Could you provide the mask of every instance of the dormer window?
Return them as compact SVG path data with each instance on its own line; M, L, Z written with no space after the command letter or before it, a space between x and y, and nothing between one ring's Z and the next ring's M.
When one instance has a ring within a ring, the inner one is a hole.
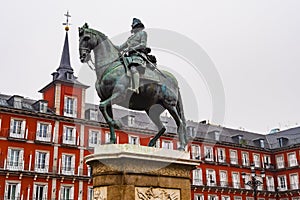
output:
M48 103L46 102L44 102L40 101L40 106L39 107L40 109L39 110L40 112L45 113L47 112Z
M134 126L135 122L135 117L136 116L130 115L128 117L128 126Z
M90 120L97 121L98 121L98 114L97 110L90 110Z
M66 73L67 80L72 80L73 77L72 76L73 74L69 72Z
M216 131L214 132L215 140L219 141L220 139L220 134L222 134L218 131Z
M24 97L15 95L13 96L8 100L9 104L15 108L22 109L22 100L23 98Z
M278 138L277 141L278 139L279 147L283 147L283 138Z
M187 128L187 132L189 136L193 138L196 137L195 127L189 126Z
M259 142L260 142L260 146L261 148L265 148L265 144L264 139L260 139Z
M65 95L64 102L64 116L73 117L77 117L77 99L76 97L66 96Z

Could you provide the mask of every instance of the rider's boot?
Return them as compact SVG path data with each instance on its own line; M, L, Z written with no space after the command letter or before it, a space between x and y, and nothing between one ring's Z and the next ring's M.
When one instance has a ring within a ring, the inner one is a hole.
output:
M133 87L132 87L134 92L138 94L139 94L139 89L138 91L139 85L139 81L140 77L139 72L134 72L132 76L133 76Z

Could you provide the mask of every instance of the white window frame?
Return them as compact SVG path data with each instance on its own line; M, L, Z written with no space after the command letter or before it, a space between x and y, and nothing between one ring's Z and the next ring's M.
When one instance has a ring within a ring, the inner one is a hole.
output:
M60 195L59 196L60 200L64 200L69 199L73 200L74 198L74 185L67 185L63 184L65 185L61 185L60 192L59 191ZM66 198L64 191L65 188L68 189L66 188L70 189L69 197Z
M242 200L242 196L234 196L234 200Z
M131 115L128 115L128 126L132 127L133 126L135 125L135 116Z
M162 140L162 148L165 149L169 149L173 150L173 142L170 140Z
M293 167L298 166L298 162L296 156L296 152L291 152L287 154L288 161L288 165L289 167Z
M213 147L209 146L204 146L204 150L205 158L206 161L214 161L214 156Z
M238 164L238 155L237 150L230 149L230 163L235 165Z
M88 191L87 192L88 196L87 194L87 200L94 200L94 196L93 187L92 186L88 186Z
M195 193L194 194L194 200L204 200L204 195L203 194Z
M187 129L187 133L190 137L195 138L196 136L196 134L195 127L191 126L188 126Z
M12 147L10 147L8 148L7 159L7 169L12 170L24 170L24 149ZM14 151L19 151L19 155L17 155L17 160L14 159L16 159L15 157L16 155L13 156L13 160L11 160L12 156L12 152Z
M193 183L191 184L195 185L199 185L197 186L202 185L203 185L203 180L202 169L200 168L196 168L198 169L194 169L192 172L194 173L192 173L193 177Z
M249 166L250 164L249 156L249 152L247 152L243 151L242 154L242 165L245 166Z
M76 141L77 135L76 127L74 126L70 126L64 125L63 128L63 141L62 139L63 144L65 144L76 145ZM72 130L71 135L70 137L70 132L67 130Z
M240 188L240 176L238 172L232 172L232 184L233 188L238 188L236 189Z
M71 96L66 96L68 95L64 96L64 116L71 117L77 117L77 97ZM72 103L69 101L73 101Z
M95 121L98 121L98 111L96 110L91 109L89 115L90 113L89 120Z
M99 130L91 129L90 128L89 133L88 146L91 147L95 147L100 144L101 144L101 134Z
M252 177L251 179L251 174L246 173L245 176L245 181L244 182L246 183L250 181L251 181ZM248 190L251 190L252 189L251 186L250 186L246 184L244 184L244 188Z
M289 174L290 180L289 178L290 182L290 188L291 190L295 190L299 189L299 178L298 173L291 173L293 174Z
M209 199L207 200L218 200L218 196L217 195L209 194L207 198Z
M260 154L256 153L253 153L253 160L254 166L258 168L262 166L261 165Z
M37 150L35 152L35 171L38 172L48 172L49 168L49 159L50 155L49 151L45 151ZM44 165L40 163L39 164L40 159L39 155L41 154L46 154L45 157L45 159L44 168L40 167Z
M62 154L62 174L70 175L74 175L75 173L75 154ZM68 158L71 157L71 160L70 161L66 160Z
M263 163L266 169L269 169L271 165L271 156L269 155L264 155L263 159L264 161L264 163Z
M229 196L225 195L221 195L221 200L230 200L230 196L228 195Z
M227 171L223 170L220 170L219 172L220 182L220 186L223 187L228 187L228 175Z
M20 199L21 197L21 182L19 181L12 181L8 180L10 181L5 181L5 195L4 193L5 199L9 200L12 199L10 200ZM9 186L10 185L16 185L15 192L11 191L9 191ZM11 193L10 195L13 194L15 194L15 196L11 198L10 199L9 193L8 195L9 192Z
M279 175L278 177L277 175L278 186L278 190L281 191L286 191L287 189L287 180L286 175Z
M285 167L284 159L284 155L282 154L278 155L276 155L276 164L278 169L281 169Z
M140 144L140 140L139 136L133 135L128 135L128 143L134 145L139 145Z
M52 125L51 123L38 121L37 123L36 140L49 142L51 141L52 129ZM41 130L41 127L45 127L43 128L42 128L43 130ZM45 131L44 129L46 126L46 130Z
M226 161L226 153L225 148L217 148L217 156L218 162L223 163L227 162Z
M199 145L193 144L191 146L191 159L197 160L201 160L201 150Z
M25 139L23 138L25 138L26 126L26 121L25 119L17 118L11 118L10 127L10 137L19 138ZM15 122L20 122L20 124L15 124Z
M272 176L266 176L266 180L267 190L270 191L275 191L274 177Z
M32 199L35 200L39 200L40 198L39 194L38 193L38 198L36 198L36 194L37 192L40 193L36 190L39 190L39 187L45 187L43 188L42 199L48 199L48 183L40 182L34 182L33 188Z
M111 132L105 132L105 143L103 144L109 144L110 142L110 136L111 138L110 133Z
M207 186L216 186L217 182L216 184L216 171L213 169L206 169L206 182Z

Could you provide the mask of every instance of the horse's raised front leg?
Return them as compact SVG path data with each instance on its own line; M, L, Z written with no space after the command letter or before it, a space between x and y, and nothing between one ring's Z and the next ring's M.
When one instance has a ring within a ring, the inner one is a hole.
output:
M120 128L120 126L114 119L113 121L112 108L112 101L118 97L119 97L120 93L114 93L111 97L105 100L100 102L99 108L103 115L103 116L108 124L109 125L110 133L110 143L114 144L116 143L116 139L115 128Z

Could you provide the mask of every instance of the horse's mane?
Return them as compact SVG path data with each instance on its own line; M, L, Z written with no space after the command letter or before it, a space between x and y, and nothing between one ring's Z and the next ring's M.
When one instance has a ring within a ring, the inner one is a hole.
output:
M108 38L105 34L101 32L91 28L86 28L85 31L88 32L92 33L96 35L99 35L103 40Z

